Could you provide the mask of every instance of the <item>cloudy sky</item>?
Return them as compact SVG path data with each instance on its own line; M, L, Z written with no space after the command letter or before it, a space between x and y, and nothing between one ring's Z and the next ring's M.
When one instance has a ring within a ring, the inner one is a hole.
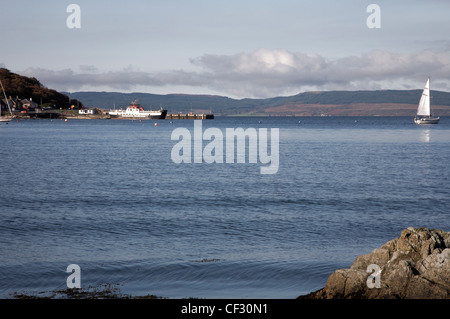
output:
M289 95L312 90L411 89L423 88L428 75L432 80L432 89L450 91L450 1L442 0L338 0L223 0L130 0L126 1L86 0L57 1L51 0L30 1L14 0L2 5L0 23L1 37L0 66L17 73L38 78L47 87L63 91L111 91L128 92L208 94L224 95L236 98ZM72 3L80 6L80 28L69 28L67 7ZM381 28L369 28L366 21L373 12L366 12L370 3L379 5Z

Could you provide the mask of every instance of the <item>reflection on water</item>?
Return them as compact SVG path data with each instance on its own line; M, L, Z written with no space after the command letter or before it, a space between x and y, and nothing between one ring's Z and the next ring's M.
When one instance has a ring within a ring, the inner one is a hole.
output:
M420 141L422 142L429 143L430 141L431 131L430 129L427 129L423 130L420 134Z

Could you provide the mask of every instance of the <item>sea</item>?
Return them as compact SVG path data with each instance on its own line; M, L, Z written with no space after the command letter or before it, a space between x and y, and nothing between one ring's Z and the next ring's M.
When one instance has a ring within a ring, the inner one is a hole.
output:
M337 269L350 267L357 256L367 254L389 241L400 236L402 230L409 227L423 227L450 231L450 117L443 117L438 125L415 125L412 117L222 117L201 121L203 132L210 128L225 133L227 129L254 129L259 135L258 145L262 144L262 132L278 132L278 150L273 143L277 138L267 140L267 146L278 158L278 171L262 175L261 167L267 166L259 156L255 162L250 160L250 137L244 145L246 153L245 162L175 162L173 153L181 139L174 131L189 133L194 141L194 120L21 120L0 124L0 298L9 299L18 294L39 296L67 289L72 272L67 266L76 264L79 268L77 280L83 290L110 285L131 296L153 295L168 298L292 299L324 287L328 277ZM201 145L204 150L212 140L204 139Z

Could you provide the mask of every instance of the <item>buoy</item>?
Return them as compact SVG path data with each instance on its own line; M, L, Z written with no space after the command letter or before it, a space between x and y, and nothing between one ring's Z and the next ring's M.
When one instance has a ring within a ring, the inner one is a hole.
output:
M153 124L156 126L158 126L158 123Z
M69 119L65 119L65 122L69 121L67 120Z

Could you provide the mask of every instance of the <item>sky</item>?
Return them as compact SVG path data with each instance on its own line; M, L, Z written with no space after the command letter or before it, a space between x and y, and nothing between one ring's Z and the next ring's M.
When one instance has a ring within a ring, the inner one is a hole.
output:
M292 95L308 91L349 90L422 89L429 75L433 90L450 91L450 1L442 0L338 0L279 0L275 1L257 0L146 0L109 1L101 0L45 0L35 1L15 0L2 4L0 15L0 66L22 75L36 77L44 86L64 92L91 91L203 94L211 94L239 98L261 98ZM79 19L73 19L74 10L66 10L71 3L79 6ZM379 19L373 15L375 11L367 10L372 3L379 6ZM379 28L369 28L368 20L379 23ZM74 22L79 22L79 28L71 28Z

